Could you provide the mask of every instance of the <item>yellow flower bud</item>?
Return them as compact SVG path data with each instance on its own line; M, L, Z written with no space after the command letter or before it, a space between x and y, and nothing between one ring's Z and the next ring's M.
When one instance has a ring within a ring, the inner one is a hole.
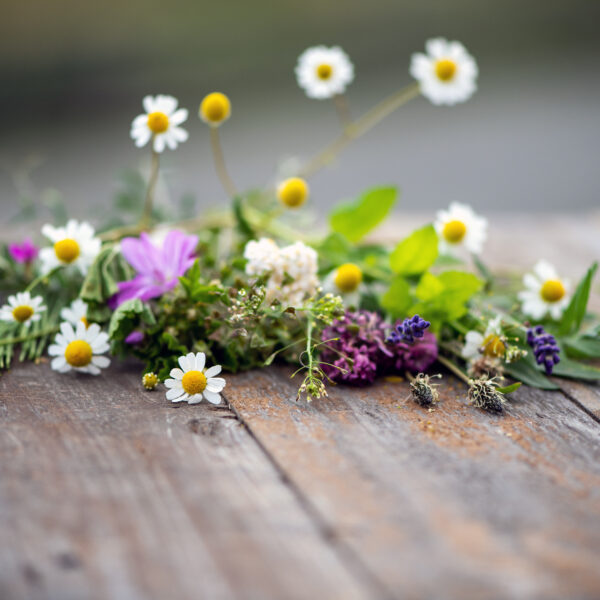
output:
M280 202L288 208L297 208L303 205L309 196L309 187L304 179L297 177L292 177L280 183L277 190L277 195Z
M200 118L210 125L217 126L229 118L231 114L231 104L229 99L226 95L219 92L214 92L209 94L202 100L199 111Z

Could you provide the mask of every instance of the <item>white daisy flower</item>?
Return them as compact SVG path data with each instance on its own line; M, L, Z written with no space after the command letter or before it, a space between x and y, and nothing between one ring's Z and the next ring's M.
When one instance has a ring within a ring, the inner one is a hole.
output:
M79 322L83 322L86 327L88 327L89 323L87 319L87 315L88 305L82 300L78 298L72 302L70 306L62 309L60 313L61 318L75 327L77 326Z
M323 282L323 290L342 297L346 306L358 308L360 300L360 289L363 278L363 273L359 266L353 263L345 263L330 272Z
M153 151L160 153L168 146L172 150L176 149L177 145L184 142L188 139L188 132L179 126L188 118L188 110L183 108L177 109L178 101L174 97L167 95L159 95L155 96L146 96L143 100L143 106L146 113L138 116L133 120L130 134L137 147L142 147L152 138Z
M212 404L221 404L220 392L224 389L226 382L224 378L216 377L221 371L221 366L217 365L205 370L205 362L206 358L204 353L198 352L179 357L178 361L181 368L173 368L170 373L172 378L164 381L165 385L168 389L165 397L173 402L186 401L190 404L196 404L202 401L203 397Z
M483 354L490 357L500 357L504 356L505 350L505 344L501 338L502 334L501 325L501 317L499 315L494 319L490 320L484 333L473 330L466 333L465 340L465 344L461 352L462 357L468 360L472 360L479 357Z
M456 202L450 204L449 208L438 212L434 225L440 239L440 250L442 254L456 254L459 248L463 247L473 254L480 254L487 235L487 220L475 214L469 206Z
M26 291L9 296L5 305L0 308L0 320L13 322L23 324L27 327L32 323L40 320L42 312L46 310L46 306L42 305L44 299L40 296L32 297L30 292Z
M74 329L71 323L63 322L60 326L60 332L56 336L53 344L49 346L48 351L49 355L55 357L51 362L51 368L63 373L73 370L98 376L101 368L109 367L110 361L109 357L100 356L109 350L108 334L101 331L100 326L92 323L88 328L81 320Z
M547 261L541 260L534 266L533 273L524 274L523 281L526 289L517 294L522 303L522 312L536 320L542 319L548 312L554 321L560 319L570 300L570 280L560 278L555 268Z
M427 54L419 53L412 54L410 69L410 74L418 80L422 94L434 104L439 105L453 105L467 100L473 95L477 88L476 80L478 75L478 68L474 58L470 55L462 44L456 41L447 41L444 37L427 40L426 45Z
M101 240L95 236L95 229L88 223L69 220L65 227L54 227L48 224L42 226L42 233L53 243L53 247L43 248L40 252L41 267L42 273L49 273L54 267L72 265L77 266L82 274L86 274L88 268L94 261L101 249Z
M354 80L354 67L347 54L339 47L327 47L322 45L309 48L299 56L295 72L299 86L303 89L308 97L316 99L327 99L339 94L343 94L347 86Z

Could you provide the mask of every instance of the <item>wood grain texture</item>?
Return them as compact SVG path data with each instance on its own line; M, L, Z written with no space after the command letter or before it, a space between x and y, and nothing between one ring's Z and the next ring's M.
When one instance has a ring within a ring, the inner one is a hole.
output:
M377 591L351 565L346 565L251 436L227 407L172 405L161 392L146 393L140 386L139 367L116 366L97 378L55 374L46 365L17 367L0 379L0 599L50 599L65 600L105 598L123 599L272 598L373 598Z
M326 526L365 563L366 567L385 585L391 597L403 598L597 598L600 594L600 571L596 565L600 549L600 426L559 392L550 393L528 390L517 391L505 417L491 416L466 406L464 386L450 379L441 389L442 402L432 413L405 400L409 392L406 384L381 383L363 390L336 387L330 397L306 407L295 402L295 387L285 370L270 370L232 378L227 389L228 400Z

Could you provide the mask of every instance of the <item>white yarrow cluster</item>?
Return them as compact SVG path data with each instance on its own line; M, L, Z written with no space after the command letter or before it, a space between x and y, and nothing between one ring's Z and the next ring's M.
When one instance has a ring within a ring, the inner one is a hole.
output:
M268 303L277 300L286 305L293 306L301 304L305 299L315 293L319 282L317 276L318 267L317 262L317 253L300 241L280 249L273 240L263 238L257 241L248 242L244 251L244 256L248 261L246 268L246 274L253 276L269 275L266 286L266 299Z

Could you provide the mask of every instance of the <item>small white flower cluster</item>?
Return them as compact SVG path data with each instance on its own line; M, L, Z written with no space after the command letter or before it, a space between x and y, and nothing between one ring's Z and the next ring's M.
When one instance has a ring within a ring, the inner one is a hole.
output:
M317 253L300 241L280 249L273 240L263 238L258 241L251 241L247 243L244 252L244 256L248 261L246 268L246 274L253 276L269 275L266 285L266 299L268 303L277 300L284 304L291 306L299 305L308 297L315 293L319 282L317 276Z

